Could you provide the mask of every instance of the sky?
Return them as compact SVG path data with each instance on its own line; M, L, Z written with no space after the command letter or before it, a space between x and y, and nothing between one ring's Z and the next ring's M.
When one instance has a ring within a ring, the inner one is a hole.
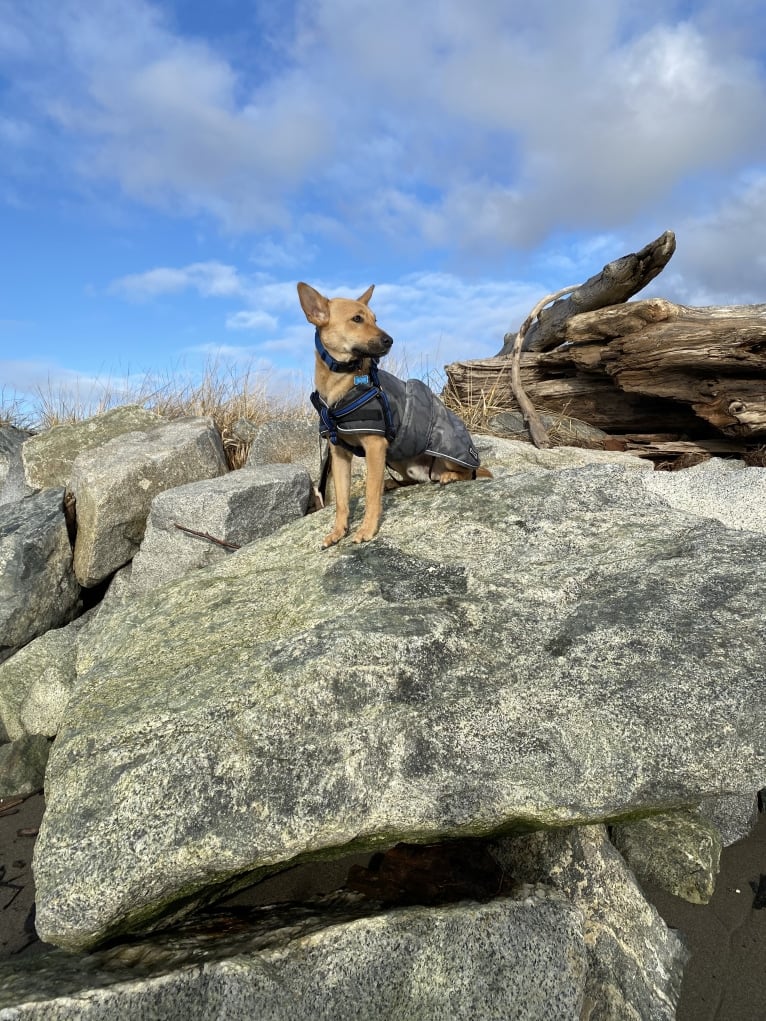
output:
M690 305L766 303L766 6L761 1L573 0L385 0L0 0L0 402L57 387L85 394L132 379L178 372L193 377L212 365L251 372L275 388L311 385L313 333L298 305L295 283L303 279L328 295L356 296L375 283L371 306L394 341L398 364L414 375L430 374L452 360L493 356L543 295L583 281L614 259L640 248L669 228L677 234L677 254L645 292Z

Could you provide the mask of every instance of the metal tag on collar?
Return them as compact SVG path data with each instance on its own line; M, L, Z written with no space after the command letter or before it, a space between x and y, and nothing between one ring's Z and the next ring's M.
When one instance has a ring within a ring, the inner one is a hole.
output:
M370 381L369 375L362 375L354 376L354 385L368 385Z

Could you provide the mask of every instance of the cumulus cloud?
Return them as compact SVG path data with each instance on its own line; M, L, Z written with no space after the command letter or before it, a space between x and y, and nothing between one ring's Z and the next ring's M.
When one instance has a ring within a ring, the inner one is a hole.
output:
M185 213L211 215L231 229L333 236L363 222L367 235L421 249L455 246L493 256L505 246L532 246L559 229L608 229L664 200L688 179L728 172L764 155L766 116L763 76L752 55L753 42L727 26L723 4L686 5L654 0L638 11L624 0L606 6L593 0L573 6L561 0L523 6L492 0L442 0L438 9L401 0L369 5L347 0L297 0L267 25L271 49L256 48L256 67L245 66L240 56L185 35L149 0L108 0L93 6L78 0L0 0L6 30L3 55L35 102L70 141L81 174L117 182L132 198ZM255 260L289 258L294 244L263 241Z
M677 230L680 248L672 266L677 290L688 296L724 293L759 297L766 205L757 168L766 164L766 93L761 46L766 12L749 0L707 0L691 6L681 0L647 0L643 3L550 0L524 5L497 0L448 0L414 5L408 0L361 4L356 0L286 0L276 15L268 5L256 5L239 27L236 47L223 32L208 42L183 30L182 8L145 0L26 0L0 0L0 67L9 81L0 140L23 155L0 170L0 200L19 204L13 176L34 172L57 187L115 187L135 202L252 235L247 269L209 261L127 275L111 284L112 293L139 300L191 291L240 303L222 313L228 329L248 329L279 345L295 303L294 284L277 279L290 270L310 276L324 248L341 247L352 261L372 262L381 249L404 256L407 267L431 264L491 269L511 252L530 253L527 273L546 281L537 293L584 278L609 260L650 240L637 226L645 221ZM433 327L415 312L419 333L450 347L454 330ZM571 246L581 231L595 239L591 254ZM545 266L537 247L557 244ZM257 44L247 45L247 32L259 32Z
M111 293L138 300L153 298L161 295L178 293L188 290L193 290L205 297L226 297L241 296L247 292L249 286L234 267L216 262L200 262L182 268L158 267L140 273L127 275L112 282L108 287Z
M265 329L274 330L277 326L277 320L274 316L259 310L242 310L228 316L226 320L226 324L227 328L235 330L258 330Z
M764 303L764 281L766 277L766 172L754 172L739 177L735 187L710 209L698 215L685 218L679 227L679 241L677 253L663 276L663 282L674 289L676 300L692 305Z

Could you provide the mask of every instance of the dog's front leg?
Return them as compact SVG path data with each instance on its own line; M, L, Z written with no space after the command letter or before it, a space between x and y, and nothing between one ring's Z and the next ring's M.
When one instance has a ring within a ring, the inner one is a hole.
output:
M382 504L386 458L388 443L385 437L373 435L360 438L365 451L366 469L365 512L362 523L351 539L354 543L359 543L371 540L377 534L382 514Z
M349 515L349 500L353 454L344 448L330 445L331 469L334 489L335 507L335 518L333 530L324 539L322 545L325 548L335 545L347 534Z

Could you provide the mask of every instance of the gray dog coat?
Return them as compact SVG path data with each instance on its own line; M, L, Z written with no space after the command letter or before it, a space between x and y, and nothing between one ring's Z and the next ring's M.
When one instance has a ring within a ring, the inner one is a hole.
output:
M466 426L424 383L416 379L403 380L376 367L373 361L369 375L355 376L354 385L333 407L328 406L316 391L310 397L320 416L319 430L322 437L346 447L359 456L364 456L363 448L353 445L354 434L374 434L387 436L390 442L385 456L387 463L410 460L421 455L445 458L469 469L476 469L480 464L480 459Z

